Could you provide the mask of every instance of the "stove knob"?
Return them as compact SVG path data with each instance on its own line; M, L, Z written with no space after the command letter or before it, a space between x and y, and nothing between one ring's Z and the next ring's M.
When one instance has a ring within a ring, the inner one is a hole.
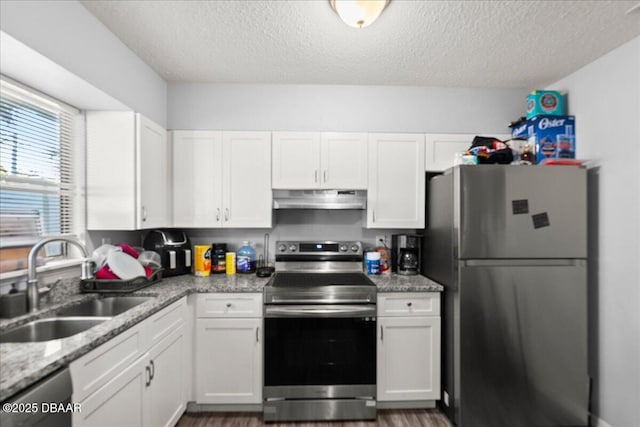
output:
M293 244L289 246L289 251L291 252L295 252L297 250L297 246Z
M285 244L280 244L278 247L278 251L281 252L287 251L286 250L287 248Z
M359 246L355 244L354 243L351 247L351 251L353 252L357 252L359 250Z
M345 244L341 244L339 247L340 252L346 252L348 250L348 246Z

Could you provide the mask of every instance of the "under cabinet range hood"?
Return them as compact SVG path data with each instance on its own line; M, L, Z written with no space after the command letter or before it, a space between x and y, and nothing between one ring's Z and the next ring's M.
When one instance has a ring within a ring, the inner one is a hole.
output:
M274 209L324 209L329 210L334 209L346 209L361 210L366 209L366 204L367 194L366 190L273 190L273 205Z

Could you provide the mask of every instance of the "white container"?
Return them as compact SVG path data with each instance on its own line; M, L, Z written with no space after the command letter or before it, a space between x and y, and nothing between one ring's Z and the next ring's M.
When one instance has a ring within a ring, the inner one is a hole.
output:
M376 275L380 274L380 264L381 254L378 252L367 252L365 255L365 266L367 274Z

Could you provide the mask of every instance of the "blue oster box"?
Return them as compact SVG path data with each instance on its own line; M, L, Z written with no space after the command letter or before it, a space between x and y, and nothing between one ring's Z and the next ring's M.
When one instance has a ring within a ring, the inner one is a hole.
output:
M540 115L563 115L564 113L563 98L559 91L537 90L527 96L526 101L526 118L528 119Z
M526 120L512 128L512 138L527 139L530 145L535 148L536 158L536 163L540 163L543 159L550 158L567 158L571 159L575 158L575 116L569 116L545 115L539 115Z

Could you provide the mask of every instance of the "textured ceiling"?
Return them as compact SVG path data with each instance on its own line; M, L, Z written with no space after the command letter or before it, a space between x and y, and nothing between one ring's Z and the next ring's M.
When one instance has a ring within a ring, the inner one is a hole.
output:
M325 0L254 1L138 1L90 0L81 3L167 81L233 83L264 83L402 85L446 87L537 88L553 82L575 71L640 34L640 12L624 14L639 1L438 1L392 0L377 22L364 29L355 29L343 24Z

